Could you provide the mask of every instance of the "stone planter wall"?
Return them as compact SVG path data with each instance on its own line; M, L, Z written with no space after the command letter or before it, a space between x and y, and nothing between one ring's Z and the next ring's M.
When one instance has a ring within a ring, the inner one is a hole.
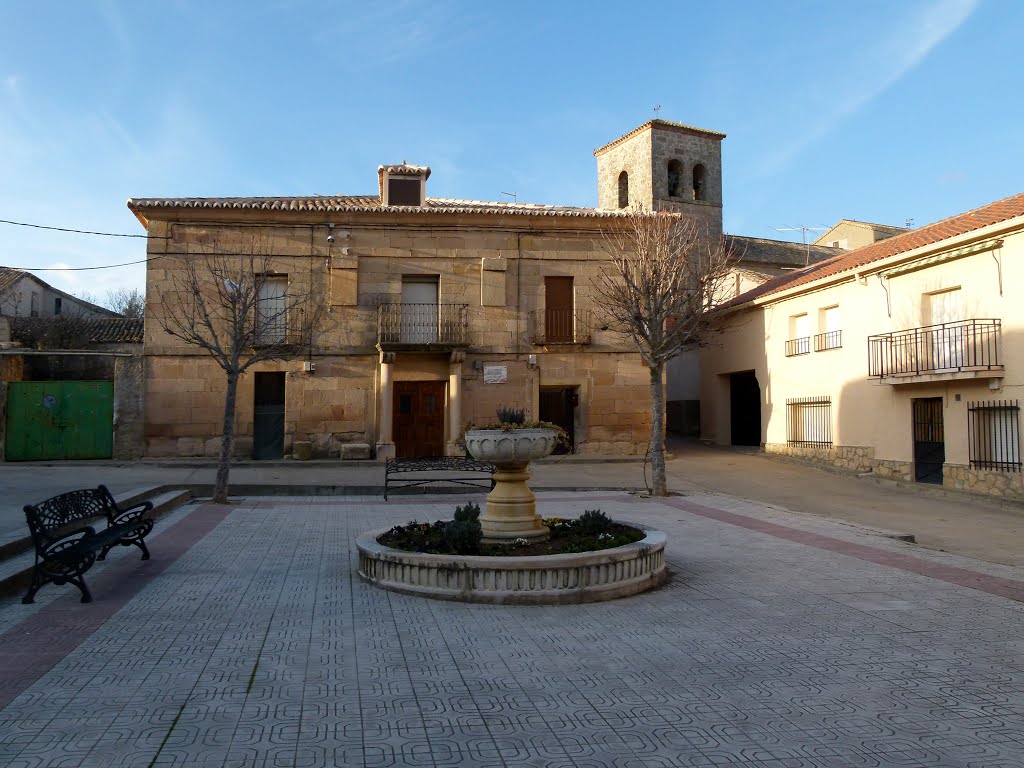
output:
M665 533L648 529L644 540L621 547L594 552L545 556L495 557L422 554L392 549L377 542L388 528L364 534L357 539L360 576L370 582L390 590L432 598L496 604L559 604L601 601L636 594L660 585L667 576L664 557Z

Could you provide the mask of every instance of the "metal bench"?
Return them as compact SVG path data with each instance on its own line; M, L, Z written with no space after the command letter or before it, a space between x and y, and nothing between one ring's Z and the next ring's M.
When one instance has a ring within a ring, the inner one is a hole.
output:
M35 566L32 584L21 602L28 604L33 603L36 592L47 583L59 584L72 583L82 592L81 603L91 602L92 598L82 575L98 560L104 560L109 550L118 545L136 545L142 552L142 561L151 558L143 538L153 529L153 520L142 517L154 507L149 501L123 509L119 507L106 487L102 485L95 489L75 490L23 507L35 549ZM99 532L92 525L77 525L84 520L106 517L107 527Z
M448 483L468 486L485 490L493 490L495 465L467 457L446 456L442 457L410 458L394 458L386 460L384 498L387 502L390 488L406 488L435 483Z

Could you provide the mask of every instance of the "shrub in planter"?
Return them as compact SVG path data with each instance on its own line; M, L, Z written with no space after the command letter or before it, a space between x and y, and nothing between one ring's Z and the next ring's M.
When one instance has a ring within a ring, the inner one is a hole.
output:
M463 506L457 506L453 521L446 525L444 531L444 539L451 551L457 554L463 555L478 554L482 537L482 528L479 521L480 509L479 505L471 502Z
M587 510L578 519L574 524L574 528L580 533L584 535L598 535L606 532L612 527L613 523L609 517L598 509L594 510Z

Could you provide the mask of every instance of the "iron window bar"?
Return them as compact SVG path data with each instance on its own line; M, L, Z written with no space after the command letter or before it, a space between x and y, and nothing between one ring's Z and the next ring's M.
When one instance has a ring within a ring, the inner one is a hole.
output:
M841 329L818 334L814 336L814 348L815 352L837 349L842 347L842 334Z
M787 444L829 447L833 444L832 431L831 396L814 396L816 397L793 398L787 399Z
M968 402L968 422L969 460L971 468L990 470L1020 472L1022 468L1020 438L1020 408L1018 400L998 400Z
M868 336L869 377L877 377L971 370L989 370L1002 368L1001 353L1001 319L973 319L946 323Z
M807 354L810 354L810 344L811 338L809 336L790 339L785 342L785 356L788 357Z

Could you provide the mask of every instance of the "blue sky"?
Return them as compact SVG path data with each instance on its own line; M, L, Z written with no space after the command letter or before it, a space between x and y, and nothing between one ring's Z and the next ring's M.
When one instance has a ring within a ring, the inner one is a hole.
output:
M800 235L772 230L787 225L828 226L845 217L897 225L912 217L918 226L1024 190L1024 120L1018 59L1024 39L1024 4L1013 0L907 0L880 2L773 2L553 3L393 2L376 4L277 0L265 2L5 2L0 5L0 219L113 232L143 232L124 204L129 196L355 194L375 192L377 164L404 160L432 166L429 195L502 200L501 192L516 192L520 201L595 206L597 165L591 151L650 118L657 103L662 117L724 132L724 217L726 232L799 241ZM144 241L67 234L0 225L0 264L31 268L114 264L144 258ZM37 273L60 288L102 298L110 288L143 286L143 266L107 270Z

